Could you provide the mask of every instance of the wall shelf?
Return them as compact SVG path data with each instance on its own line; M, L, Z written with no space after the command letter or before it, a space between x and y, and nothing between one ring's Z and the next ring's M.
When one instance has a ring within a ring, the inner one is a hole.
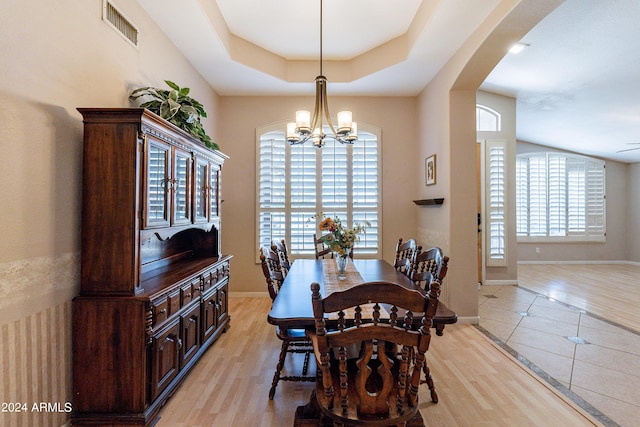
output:
M444 200L444 198L430 198L432 199L427 199L413 200L413 201L416 205L425 206L439 206L443 204Z

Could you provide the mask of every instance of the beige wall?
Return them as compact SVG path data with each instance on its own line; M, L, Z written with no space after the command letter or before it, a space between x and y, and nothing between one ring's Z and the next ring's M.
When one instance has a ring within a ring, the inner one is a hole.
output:
M256 262L258 247L256 236L256 128L276 122L293 120L297 109L313 109L313 98L303 97L220 97L220 143L224 150L231 158L224 166L222 182L223 196L222 213L223 217L222 240L223 252L233 254L230 292L258 292L266 294L266 287L260 267ZM380 127L382 134L382 243L384 259L393 260L397 237L409 238L415 235L418 207L411 201L418 198L418 188L414 176L423 174L423 168L414 161L418 143L416 129L412 124L416 121L416 99L411 97L351 97L345 98L329 96L330 111L334 114L343 109L351 110L356 121Z
M133 48L101 20L102 0L84 1L63 0L52 2L29 0L18 1L8 0L0 6L0 159L0 176L2 183L0 213L0 392L2 402L42 401L49 402L70 402L70 301L79 291L79 277L82 131L81 117L75 107L121 107L130 105L127 96L131 89L140 86L164 86L163 79L169 79L192 89L192 95L204 104L210 115L204 126L216 137L217 96L134 1L116 1L127 17L139 27L141 35L138 49ZM0 425L56 425L62 424L67 414L0 414Z
M490 15L419 95L418 107L419 137L420 142L418 163L435 151L438 155L438 185L424 188L421 192L423 197L446 197L446 202L438 213L428 210L421 210L418 217L419 236L439 243L451 257L450 267L445 287L448 293L445 300L450 307L456 311L462 321L477 322L478 308L477 275L477 192L476 188L475 117L476 91L482 82L512 44L517 41L543 18L562 2L562 0L547 0L543 2L532 0L512 1L506 0L500 2Z

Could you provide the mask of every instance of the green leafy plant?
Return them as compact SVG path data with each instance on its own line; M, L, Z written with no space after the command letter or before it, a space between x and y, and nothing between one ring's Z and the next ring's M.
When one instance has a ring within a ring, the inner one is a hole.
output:
M169 86L170 90L148 87L139 88L133 91L129 96L129 100L133 102L142 97L148 96L152 99L139 105L141 107L146 108L156 114L189 133L200 140L208 147L212 149L218 150L219 146L207 135L201 123L200 118L206 118L207 115L202 104L193 98L189 97L190 89L185 87L182 88L171 81L165 79L165 83Z

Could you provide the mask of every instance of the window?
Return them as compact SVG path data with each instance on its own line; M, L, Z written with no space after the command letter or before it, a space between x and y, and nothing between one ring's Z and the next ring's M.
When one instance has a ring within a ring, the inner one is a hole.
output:
M493 131L497 132L501 131L501 115L497 112L489 107L477 104L476 107L476 131Z
M556 240L561 241L605 241L605 161L571 154L549 152L517 154L516 167L516 216L518 241Z
M258 130L258 168L257 232L259 245L267 244L273 240L285 239L292 255L304 256L314 254L313 237L318 225L311 219L318 212L339 216L345 225L352 226L354 222L368 221L371 225L355 245L355 253L376 257L380 256L379 244L381 232L379 132L360 124L358 139L354 145L342 144L328 139L325 146L319 150L310 144L290 145L285 140L285 124Z

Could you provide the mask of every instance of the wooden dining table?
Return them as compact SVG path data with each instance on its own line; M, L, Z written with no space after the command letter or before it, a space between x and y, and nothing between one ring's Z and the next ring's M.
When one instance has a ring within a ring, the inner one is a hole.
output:
M322 268L324 262L336 262L332 259L323 260L307 259L297 259L293 263L273 303L267 318L269 323L287 329L293 329L314 328L314 320L310 287L311 283L316 282L320 285L320 292L323 297L327 296L327 288L326 283L333 280L325 279L326 267ZM354 259L352 263L363 282L386 281L397 283L410 289L424 290L413 283L410 279L400 272L396 271L393 266L384 260L374 259ZM433 319L433 326L436 330L436 335L441 335L445 325L457 323L457 315L440 301L438 305L436 315Z

